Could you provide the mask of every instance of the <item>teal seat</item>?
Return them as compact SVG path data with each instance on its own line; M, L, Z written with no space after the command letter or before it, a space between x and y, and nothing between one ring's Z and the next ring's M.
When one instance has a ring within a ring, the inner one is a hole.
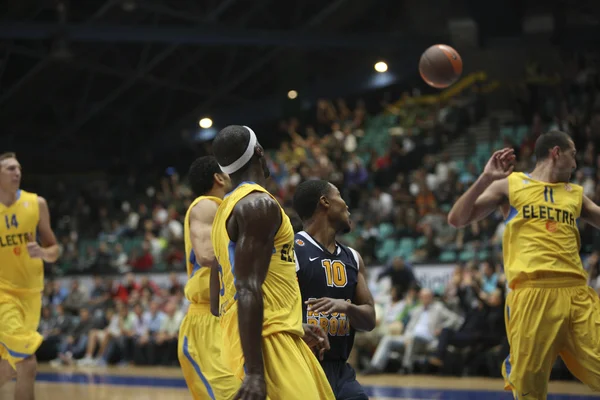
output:
M440 254L439 259L440 262L452 262L456 261L457 257L456 253L454 251L448 250L446 251L444 251Z
M397 243L394 239L386 239L382 244L378 250L376 250L376 254L377 258L381 261L387 260L396 249Z
M408 238L404 238L399 241L399 247L400 249L412 252L414 249L416 245L415 240L411 238L407 237Z
M478 259L481 261L483 261L489 258L489 252L486 250L482 250L478 252Z
M385 239L386 239L391 236L394 232L394 228L392 224L388 223L381 223L378 228L379 232L380 238Z
M475 252L471 250L465 250L461 252L459 256L459 260L462 262L467 262L473 260L475 257Z
M418 238L416 242L416 247L419 248L423 247L426 243L427 242L427 238L424 236L422 236Z

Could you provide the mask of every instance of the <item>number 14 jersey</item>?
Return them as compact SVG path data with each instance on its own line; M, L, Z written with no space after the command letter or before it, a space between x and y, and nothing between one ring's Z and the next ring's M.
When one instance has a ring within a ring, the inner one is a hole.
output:
M306 300L327 297L352 302L354 298L358 279L359 268L358 253L353 249L337 243L335 253L331 253L305 231L300 231L295 236L295 243L294 247L298 280L302 297L303 321L310 324L319 325L328 333L331 349L324 354L324 361L344 361L348 359L353 345L355 331L351 326L348 317L342 313L332 313L331 315L323 313L316 313L307 309Z

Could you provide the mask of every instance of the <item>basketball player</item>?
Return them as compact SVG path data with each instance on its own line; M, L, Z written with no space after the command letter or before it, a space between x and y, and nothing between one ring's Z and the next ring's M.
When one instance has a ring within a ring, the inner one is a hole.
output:
M57 260L59 252L55 236L51 228L48 206L44 198L20 189L21 175L21 167L14 153L5 153L0 155L0 359L0 385L16 376L15 399L22 400L34 399L34 384L37 365L35 353L43 341L42 337L37 331L40 318L42 294L44 283L43 262L53 262ZM38 235L42 246L35 241Z
M510 354L502 366L507 388L512 390L515 399L546 399L548 380L556 357L560 355L571 372L594 390L600 390L600 303L597 293L587 286L587 276L579 257L580 239L577 224L579 217L597 228L600 224L600 208L584 195L582 187L568 183L576 164L574 143L567 134L559 131L552 131L539 137L535 145L536 166L531 173L512 172L515 158L512 148L495 152L487 164L482 174L466 193L457 200L448 217L450 224L459 228L484 218L500 205L506 218L506 226L503 239L503 253L506 277L511 291L507 297L505 315Z
M295 234L295 254L297 275L303 302L303 317L305 322L321 326L329 335L330 350L325 353L321 364L331 385L337 400L367 400L368 396L357 381L354 369L347 363L354 341L355 330L371 331L375 327L376 319L373 298L366 282L364 261L357 251L336 242L336 234L350 232L350 223L348 207L335 186L324 180L311 180L301 183L296 189L293 201L293 207L303 223L305 230Z
M224 196L231 188L231 182L227 174L222 172L213 156L196 158L189 169L188 178L192 191L198 196L190 206L184 219L184 235L188 281L185 287L185 296L191 304L180 328L178 344L178 356L187 385L195 399L227 400L232 399L241 383L221 362L221 330L219 320L211 313L210 302L210 273L215 259L211 239L212 224L218 207Z
M296 277L293 245L294 235L289 218L272 195L264 188L269 174L262 147L258 143L255 133L247 126L227 126L218 133L213 142L214 154L223 171L230 175L234 190L226 195L216 214L212 232L212 238L220 276L220 311L224 342L223 353L232 372L244 381L235 399L280 399L291 400L334 399L333 393L319 362L303 339L305 332L302 322L301 297Z

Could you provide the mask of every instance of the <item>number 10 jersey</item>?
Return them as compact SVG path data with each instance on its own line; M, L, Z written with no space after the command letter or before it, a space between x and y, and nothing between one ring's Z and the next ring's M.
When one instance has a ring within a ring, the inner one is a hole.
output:
M346 361L352 349L355 331L351 326L350 321L344 313L332 313L331 315L323 313L316 313L307 309L306 300L327 297L352 302L354 298L358 279L359 268L358 253L353 249L337 243L335 251L331 253L305 231L300 231L295 236L295 246L294 244L298 280L302 296L303 314L304 322L320 326L328 333L331 349L324 354L324 361Z

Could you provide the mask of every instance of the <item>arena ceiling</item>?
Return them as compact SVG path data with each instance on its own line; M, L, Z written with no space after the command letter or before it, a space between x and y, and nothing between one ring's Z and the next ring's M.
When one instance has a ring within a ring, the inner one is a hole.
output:
M369 35L369 32L399 32L394 26L401 18L402 2L378 0L295 0L286 2L275 0L126 0L42 1L9 1L0 11L0 121L2 147L49 157L63 149L77 149L82 162L100 153L128 152L144 143L169 136L179 138L181 131L196 126L199 117L229 110L290 89L290 85L305 85L336 78L353 69L353 65L363 61L371 67L381 51L398 45L395 36Z
M149 146L163 150L170 144L181 144L182 132L196 129L198 118L207 115L238 122L240 110L255 114L265 112L262 100L283 98L290 88L324 87L333 82L352 85L356 76L371 70L373 63L379 59L395 60L409 76L415 75L418 56L424 48L447 37L445 17L466 11L469 1L341 0L70 0L5 0L0 8L0 149L25 152L28 157L60 164L67 149L71 165L90 165L112 157L131 158ZM336 85L331 84L330 96L336 96Z

